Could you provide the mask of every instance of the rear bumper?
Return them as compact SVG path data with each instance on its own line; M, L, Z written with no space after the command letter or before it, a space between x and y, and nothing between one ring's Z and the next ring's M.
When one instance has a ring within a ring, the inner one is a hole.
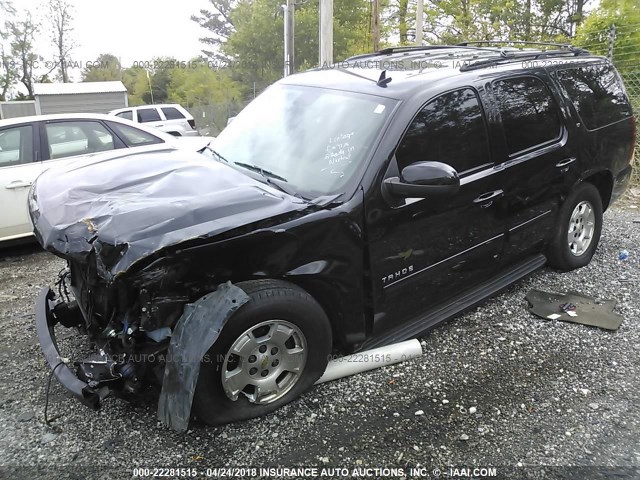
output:
M40 345L45 358L49 366L53 370L53 374L64 388L83 404L95 410L99 410L103 399L111 393L107 387L94 388L87 383L79 379L69 367L67 361L63 359L58 350L54 330L54 326L57 322L51 310L51 303L55 296L51 289L44 287L38 297L36 307L36 327Z
M630 163L626 168L619 173L614 179L614 181L611 199L609 205L611 205L615 202L621 197L622 197L628 186L630 182L631 176L633 171L633 167Z

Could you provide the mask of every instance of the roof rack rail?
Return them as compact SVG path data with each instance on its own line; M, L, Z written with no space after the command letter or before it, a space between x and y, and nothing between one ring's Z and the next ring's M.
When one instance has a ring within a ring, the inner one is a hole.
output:
M479 60L473 63L467 64L460 67L460 71L463 72L503 64L511 63L524 60L535 60L542 58L561 55L564 56L571 56L588 55L591 53L586 50L574 47L569 50L550 50L535 52L526 51L522 52L515 52L502 50L499 57L491 58L484 60Z
M406 53L423 51L434 50L441 50L461 48L472 50L481 50L481 48L472 46L460 45L417 45L415 46L411 46L389 47L375 52L357 55L347 58L345 61L360 59L380 55L387 55L397 53Z
M565 48L571 50L577 48L570 44L547 42L530 41L508 40L479 40L477 41L467 41L456 44L456 46L464 46L486 44L503 44L528 45L538 45L551 46Z

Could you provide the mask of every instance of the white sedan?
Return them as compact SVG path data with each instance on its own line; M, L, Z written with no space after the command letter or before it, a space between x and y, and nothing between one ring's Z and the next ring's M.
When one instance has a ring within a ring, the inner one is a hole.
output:
M165 148L169 147L200 151L211 141L211 137L177 138L166 133L112 116L93 114L58 114L15 118L7 120L0 120L0 242L18 239L32 235L32 228L27 209L27 197L30 186L43 171L51 167L74 161L80 161L106 151L127 148L133 151Z

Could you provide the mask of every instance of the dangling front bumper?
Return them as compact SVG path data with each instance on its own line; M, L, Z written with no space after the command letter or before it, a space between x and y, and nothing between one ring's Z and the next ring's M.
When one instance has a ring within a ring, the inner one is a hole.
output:
M55 297L53 291L45 286L40 293L36 305L36 327L40 345L45 358L49 366L53 370L53 374L63 387L82 403L94 410L100 410L102 401L110 394L110 390L107 386L91 385L78 378L76 374L69 366L69 361L63 358L58 349L54 329L55 324L59 321L55 316L52 310L52 303Z

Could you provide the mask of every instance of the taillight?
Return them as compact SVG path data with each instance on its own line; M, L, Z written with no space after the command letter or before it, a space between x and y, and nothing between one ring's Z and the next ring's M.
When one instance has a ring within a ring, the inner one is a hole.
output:
M189 121L188 119L188 122L191 128L195 130L196 128L196 124L194 119L190 119Z

